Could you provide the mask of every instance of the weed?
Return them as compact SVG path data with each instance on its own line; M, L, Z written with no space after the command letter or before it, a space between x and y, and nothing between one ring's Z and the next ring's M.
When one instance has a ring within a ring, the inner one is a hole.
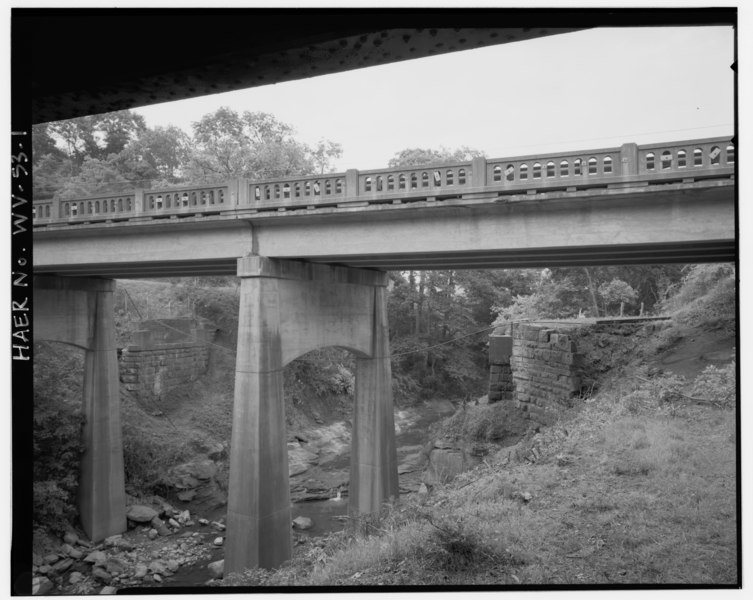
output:
M701 374L695 379L691 393L693 396L698 397L720 406L725 407L730 407L734 406L736 399L736 361L732 361L721 369L712 365L707 366Z

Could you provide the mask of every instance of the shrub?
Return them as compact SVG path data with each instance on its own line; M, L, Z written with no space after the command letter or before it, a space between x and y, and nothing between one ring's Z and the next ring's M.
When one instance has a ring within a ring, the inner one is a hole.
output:
M693 265L689 270L676 293L664 302L663 307L665 311L673 313L676 320L684 325L695 326L711 323L723 322L730 329L734 328L736 316L736 275L734 266L730 264L712 264L710 265Z
M699 374L694 383L691 394L693 397L701 398L722 406L734 406L736 399L736 361L732 361L726 366L719 368L712 365L707 366L701 374Z
M162 493L170 483L168 473L170 468L188 460L194 453L191 448L192 438L163 420L152 417L142 410L131 398L122 403L122 430L125 477L128 484L135 487L142 493Z
M81 455L84 449L81 439L81 429L84 423L81 407L82 353L69 351L61 352L58 344L41 343L35 345L33 401L34 405L33 438L33 521L35 526L62 534L77 515L76 500Z

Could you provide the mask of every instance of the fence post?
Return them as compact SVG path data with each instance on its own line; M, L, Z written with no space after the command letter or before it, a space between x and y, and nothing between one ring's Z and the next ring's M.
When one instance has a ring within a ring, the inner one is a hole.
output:
M144 189L134 189L134 200L133 213L135 217L143 213L145 209L144 204Z
M638 175L639 171L638 158L638 146L634 143L627 143L622 145L620 149L621 163L620 169L621 167L620 175L627 176L634 175Z
M233 183L236 187L236 206L245 206L249 204L249 183L248 179L244 178L237 178Z
M472 161L471 172L472 170L471 179L471 186L474 188L482 188L486 186L487 162L485 157L475 157Z
M347 169L345 177L345 197L348 198L357 197L359 194L359 171L355 169Z

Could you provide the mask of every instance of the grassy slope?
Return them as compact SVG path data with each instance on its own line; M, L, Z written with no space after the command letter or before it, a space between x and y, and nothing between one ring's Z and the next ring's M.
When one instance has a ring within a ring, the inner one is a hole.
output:
M436 486L429 496L413 496L351 531L297 547L292 563L274 572L259 570L229 576L223 585L455 585L671 584L732 585L738 581L737 565L736 476L736 418L733 401L722 406L694 402L685 397L664 393L669 388L693 396L693 387L668 374L646 382L640 379L672 365L690 380L709 364L721 365L733 356L734 334L720 330L717 323L682 322L679 318L671 327L646 340L630 363L613 372L596 395L572 409L558 424L522 441L517 449L503 448L476 469L443 486ZM514 457L529 457L531 447L536 447L538 459L532 463Z
M736 582L735 416L732 410L693 405L671 408L628 409L618 390L611 390L589 401L574 421L560 424L536 463L505 464L505 451L426 498L414 497L364 528L365 533L334 536L323 547L303 546L290 566L273 573L253 572L244 577L231 577L227 584L313 585L505 584L732 584Z

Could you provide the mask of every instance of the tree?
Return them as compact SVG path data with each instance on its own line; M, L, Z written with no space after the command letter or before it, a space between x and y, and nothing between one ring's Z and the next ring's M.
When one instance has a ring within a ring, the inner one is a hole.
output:
M628 284L621 280L615 278L608 282L603 283L598 287L598 292L603 302L605 315L609 313L609 308L616 306L620 308L620 315L622 315L622 306L626 304L633 304L637 297L637 292Z
M255 179L268 179L315 173L316 165L322 169L328 164L325 159L341 151L338 144L322 141L319 162L315 153L307 146L293 139L294 130L268 113L246 111L239 113L227 107L222 107L213 113L206 115L193 125L193 141L194 147L188 162L186 173L188 180L198 182L218 181L232 177L245 177Z
M421 166L439 162L462 162L469 161L476 157L485 156L484 152L473 149L464 146L456 150L452 151L445 148L438 150L417 148L405 149L397 153L388 163L389 168Z
M127 190L134 187L132 181L126 178L110 161L86 157L77 175L67 178L57 189L56 196L67 199L84 197L102 193L105 189L109 194Z
M393 287L388 300L392 351L399 356L392 370L398 381L410 380L423 395L455 395L467 393L469 387L484 379L480 372L486 367L485 350L485 336L466 336L470 332L488 327L490 322L490 307L500 297L492 290L494 278L481 271L442 270L438 271L412 271L392 275ZM464 161L483 153L466 148L451 151L444 148L440 150L407 149L397 153L389 163L390 168L424 165L434 162Z
M48 132L63 148L65 153L77 166L81 166L86 158L105 160L108 156L121 152L132 140L137 139L146 128L145 120L142 116L128 110L124 110L98 115L92 115L48 124Z
M313 159L319 174L324 174L325 172L332 172L332 160L342 156L342 148L341 144L321 139L317 144L313 152Z
M153 172L164 181L172 183L177 182L190 155L191 140L189 136L178 127L171 125L165 127L157 126L152 129L146 129L136 141L128 147L128 153L132 160L145 162Z

